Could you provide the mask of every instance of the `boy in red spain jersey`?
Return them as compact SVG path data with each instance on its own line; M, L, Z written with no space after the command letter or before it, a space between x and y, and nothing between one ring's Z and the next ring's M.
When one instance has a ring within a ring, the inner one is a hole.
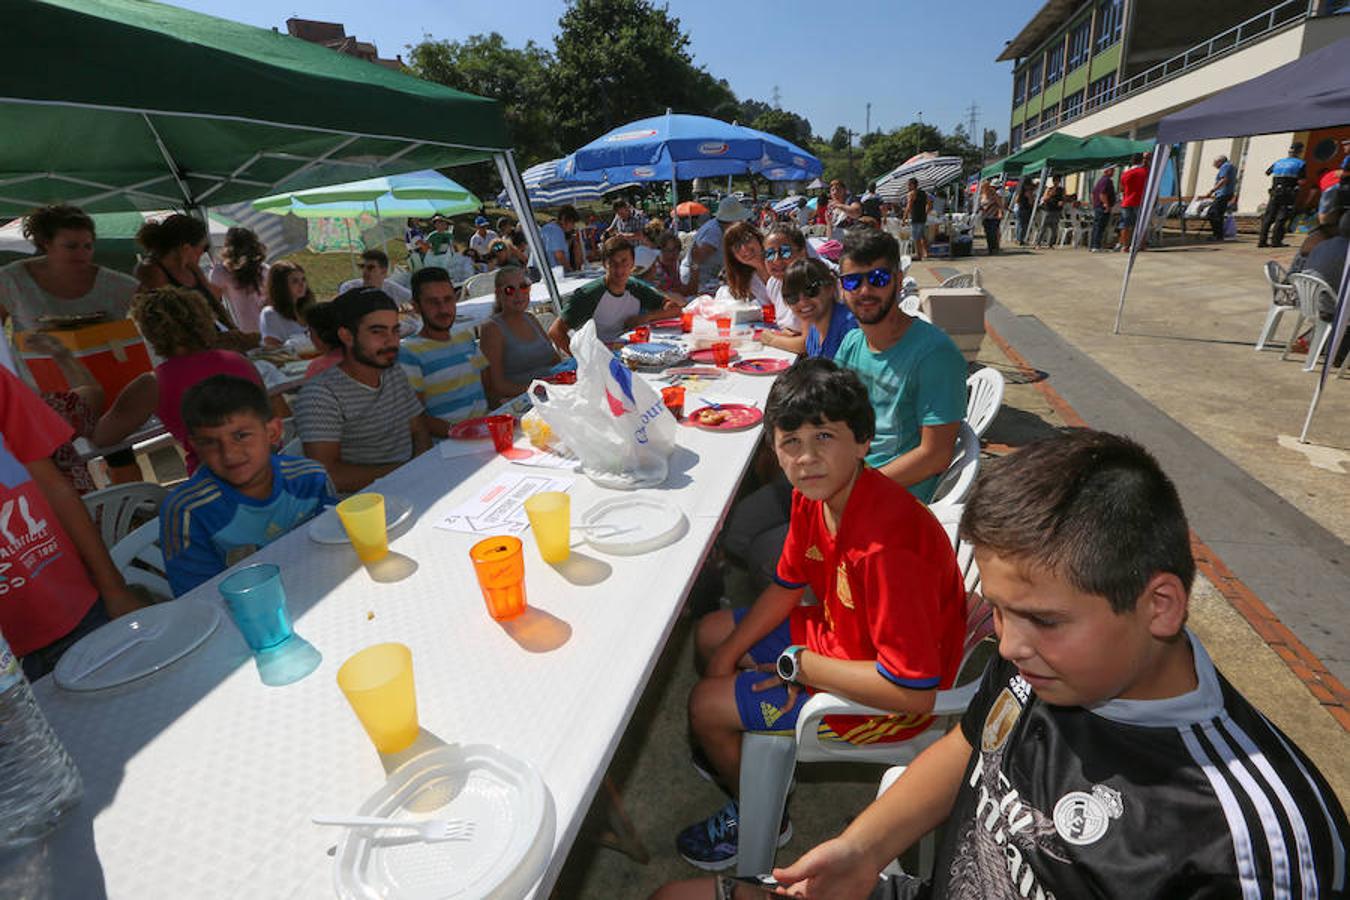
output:
M724 787L738 784L742 732L793 732L805 691L824 690L898 714L886 717L830 717L822 736L857 743L903 740L927 728L936 691L951 685L959 666L965 630L965 591L950 541L940 523L906 489L865 465L875 416L865 388L855 374L819 357L800 361L776 380L766 406L765 433L794 489L789 530L774 581L749 609L713 612L698 624L697 648L705 672L688 701L691 727L710 768ZM720 811L682 831L676 843L685 859L700 868L723 869L736 862L738 821L735 799ZM820 604L800 606L808 585ZM791 835L785 817L781 842Z

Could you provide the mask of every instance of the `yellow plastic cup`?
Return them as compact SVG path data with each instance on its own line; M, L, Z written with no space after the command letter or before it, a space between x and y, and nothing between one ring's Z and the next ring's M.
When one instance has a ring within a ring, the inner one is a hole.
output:
M336 509L348 536L360 560L364 563L378 561L388 554L388 545L384 495L376 493L359 493L338 503Z
M565 492L540 492L528 498L524 505L541 557L546 563L557 563L565 561L570 556L570 495Z
M395 753L405 749L413 743L419 732L411 650L407 646L397 643L382 643L367 648L355 654L343 663L337 674L338 685L378 751L382 753Z

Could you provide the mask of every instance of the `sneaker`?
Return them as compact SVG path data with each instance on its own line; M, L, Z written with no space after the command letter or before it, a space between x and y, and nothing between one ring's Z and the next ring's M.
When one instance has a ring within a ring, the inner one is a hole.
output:
M677 850L685 860L696 867L708 871L717 871L734 866L737 860L738 840L738 805L733 799L706 820L696 823L681 831L677 838ZM785 809L777 842L777 847L783 847L792 837L792 827Z

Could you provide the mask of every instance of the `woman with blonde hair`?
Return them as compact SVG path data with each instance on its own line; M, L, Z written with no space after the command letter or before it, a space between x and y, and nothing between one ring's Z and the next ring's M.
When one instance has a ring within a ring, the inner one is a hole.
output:
M246 332L259 332L260 314L265 305L265 291L269 269L266 262L267 249L251 229L235 226L228 229L220 264L213 267L210 274L210 284L222 293L233 314L236 323L240 330Z
M304 269L296 263L284 260L271 265L268 278L268 304L260 313L259 325L264 346L281 346L289 340L307 335L304 320L305 313L316 301L307 281Z
M559 354L543 327L529 311L531 284L526 270L520 266L508 265L496 271L493 315L481 327L479 346L488 363L484 376L484 386L492 404L496 404L525 392L532 380L547 375L559 359Z

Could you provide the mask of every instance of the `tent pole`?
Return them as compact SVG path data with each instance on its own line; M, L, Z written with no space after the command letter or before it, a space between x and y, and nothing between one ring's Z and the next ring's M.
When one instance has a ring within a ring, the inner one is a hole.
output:
M678 197L678 188L676 180L672 174L671 182L672 198L672 204L671 208L673 214L674 213L679 204ZM673 218L676 223L677 232L679 219L678 215L674 215Z
M142 113L141 116L151 134L165 161L173 178L184 198L187 212L199 206L181 175L180 168L165 144L157 130L146 113Z
M1044 193L1046 186L1046 181L1049 171L1048 164L1043 166L1038 179L1037 188L1030 219L1029 227L1035 229L1035 232L1032 236L1033 249L1038 245L1040 235L1039 228L1036 224L1036 218L1040 205L1040 200Z
M1155 148L1150 164L1149 175L1139 209L1141 215L1147 211L1148 217L1141 224L1138 220L1131 236L1130 254L1127 260L1112 334L1120 334L1127 289L1130 277L1139 250L1147 236L1147 225L1151 220L1153 207L1156 203L1162 172L1167 163L1171 148L1171 144L1158 144Z
M354 249L351 232L351 219L344 218L343 221L347 237L349 260L354 277L361 277L355 261Z
M512 151L508 150L493 152L493 158L508 195L518 213L532 257L535 262L548 292L555 316L562 318L560 291L554 278L551 262L544 249L544 245L527 192L515 163Z
M1339 286L1337 309L1326 354L1299 439L1300 443L1308 443L1307 436L1322 393L1334 367L1334 361L1343 341L1347 325L1350 321L1350 268L1346 268ZM1350 248L1346 255L1350 264Z

